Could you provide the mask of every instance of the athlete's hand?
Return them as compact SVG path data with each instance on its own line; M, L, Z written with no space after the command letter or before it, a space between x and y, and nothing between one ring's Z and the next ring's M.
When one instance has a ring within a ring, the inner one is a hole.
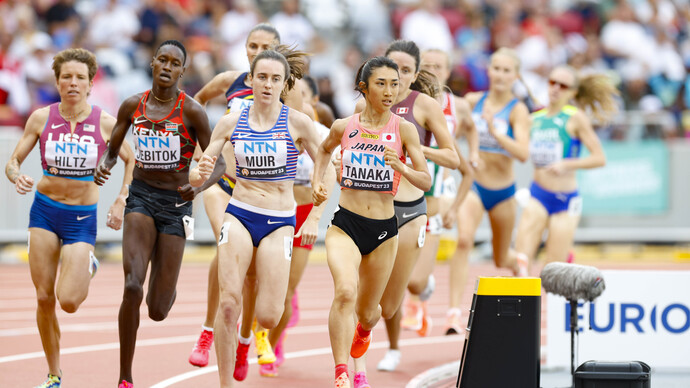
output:
M202 185L211 175L214 169L217 158L216 155L212 157L207 155L203 155L200 160L197 166L193 169L190 172L189 180L191 185L194 187L198 187Z
M395 150L389 146L385 146L384 153L384 159L386 164L391 166L395 171L399 172L403 172L405 168L405 164L399 160L399 156Z
M20 194L24 195L32 191L32 188L34 184L34 179L29 176L24 174L20 174L15 181L15 185L16 191Z
M443 223L443 227L447 229L452 229L452 228L455 223L457 219L457 211L458 211L457 207L453 206L450 207L450 208L443 213L442 217Z
M564 174L569 171L568 170L561 160L552 164L547 167L546 168L547 171L555 175L559 176Z
M483 111L481 117L486 123L489 133L495 136L495 128L493 124L494 117L494 113L492 110L488 109L486 105L484 105Z
M314 206L318 206L325 201L328 197L328 191L323 183L320 182L314 186L312 193L312 198L314 205Z
M315 243L318 236L318 221L308 217L302 225L297 233L294 237L297 238L301 238L301 245L310 245Z
M197 190L190 184L185 184L177 189L178 192L181 196L183 200L188 201L192 201L195 197L197 193Z
M97 167L94 172L94 181L98 186L102 186L108 179L111 174L111 169L114 165L116 161L112 162L108 159L106 151L101 158Z
M471 153L469 157L469 162L470 168L474 169L475 171L480 169L483 167L483 163L480 158L478 153Z
M114 230L119 230L121 227L123 222L125 203L118 198L111 206L109 210L107 215L106 226L107 226Z

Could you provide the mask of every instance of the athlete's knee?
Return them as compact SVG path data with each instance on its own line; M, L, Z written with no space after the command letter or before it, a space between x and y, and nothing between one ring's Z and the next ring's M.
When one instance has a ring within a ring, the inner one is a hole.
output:
M157 301L157 303L148 303L148 314L150 318L154 321L160 321L164 320L167 316L172 306L172 301Z
M389 319L393 317L396 313L399 308L400 304L398 303L387 303L382 300L381 305L381 316L385 319Z
M70 296L63 296L59 295L58 299L62 310L68 313L75 313L78 309L84 300L84 298L77 297L72 295Z
M132 276L127 276L125 281L124 292L123 298L136 303L141 303L143 296L143 286L141 282L136 278Z
M221 294L219 304L217 315L227 324L233 324L238 321L239 313L242 308L242 298L240 294L236 294Z
M428 276L426 277L417 277L413 276L410 280L407 288L410 292L411 293L415 295L418 295L422 293L426 287L428 282Z
M459 234L457 239L456 248L457 249L463 251L469 251L473 249L474 247L474 237L470 235L464 234Z
M341 308L349 305L353 305L355 302L357 294L357 289L356 284L347 283L349 284L342 284L337 286L335 290L334 297L334 305L341 307Z
M357 308L356 312L358 320L364 327L368 327L373 328L381 317L382 315L382 306L377 304L376 308Z
M282 316L284 310L283 306L277 305L264 308L256 311L256 318L259 324L263 327L269 329L275 328L278 324Z
M43 291L38 290L37 293L37 300L38 308L42 310L51 310L55 308L56 301L56 297L54 293L55 292Z

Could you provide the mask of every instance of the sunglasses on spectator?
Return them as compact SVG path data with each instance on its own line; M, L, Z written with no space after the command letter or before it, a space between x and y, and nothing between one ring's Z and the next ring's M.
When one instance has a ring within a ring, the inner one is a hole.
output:
M552 79L549 79L548 82L550 86L558 85L561 90L567 90L572 88L572 86Z

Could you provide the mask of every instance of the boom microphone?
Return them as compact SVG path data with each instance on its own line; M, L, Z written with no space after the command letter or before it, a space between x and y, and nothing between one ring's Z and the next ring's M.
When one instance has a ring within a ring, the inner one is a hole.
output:
M575 264L571 264L559 262L553 262L546 265L543 269L540 275L544 289L548 292L562 296L571 301L583 300L591 302L601 294L605 288L605 283L600 270L594 267Z

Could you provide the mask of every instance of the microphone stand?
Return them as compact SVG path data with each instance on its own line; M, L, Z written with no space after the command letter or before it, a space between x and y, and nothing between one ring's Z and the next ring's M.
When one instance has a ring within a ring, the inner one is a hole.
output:
M570 304L570 320L571 342L571 376L574 376L575 366L575 337L578 333L577 320L577 314L578 300L569 300Z

